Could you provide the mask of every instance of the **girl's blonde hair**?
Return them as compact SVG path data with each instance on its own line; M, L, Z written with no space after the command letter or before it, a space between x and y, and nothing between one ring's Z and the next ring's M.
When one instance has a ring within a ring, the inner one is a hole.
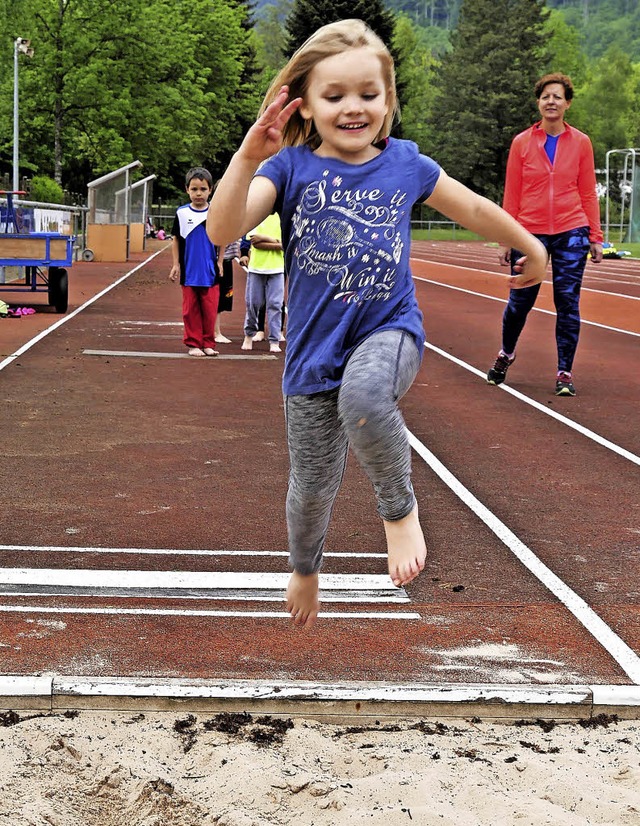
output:
M273 80L266 94L260 110L260 115L274 99L283 85L288 85L290 99L305 96L311 71L321 60L344 52L349 49L367 47L380 58L384 83L387 90L388 111L381 129L376 138L376 142L388 136L398 109L393 58L382 40L360 19L346 19L323 26L307 39ZM297 109L287 123L283 131L283 146L293 146L306 143L313 149L317 148L321 141L312 120L305 120Z

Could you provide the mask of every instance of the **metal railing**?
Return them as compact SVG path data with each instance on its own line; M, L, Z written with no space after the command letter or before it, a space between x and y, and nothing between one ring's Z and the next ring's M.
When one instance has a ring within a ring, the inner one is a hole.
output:
M77 259L86 246L87 207L75 205L55 204L14 198L13 202L17 212L19 225L21 221L34 232L59 232L66 235L71 235L76 238L75 247L75 258ZM0 204L6 206L8 200L0 196ZM5 227L0 222L0 232L5 231ZM23 208L29 210L28 215L21 212Z

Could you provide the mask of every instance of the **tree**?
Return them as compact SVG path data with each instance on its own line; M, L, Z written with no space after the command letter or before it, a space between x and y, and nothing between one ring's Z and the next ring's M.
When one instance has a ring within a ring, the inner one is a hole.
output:
M286 20L290 7L289 0L276 0L276 2L264 5L256 19L255 29L261 40L259 51L262 64L274 74L283 66L286 61L285 52L287 47Z
M604 167L606 152L610 150L638 146L637 140L640 136L638 121L640 101L640 65L633 66L627 55L613 45L595 65L591 81L584 87L576 91L575 97L566 119L591 137L597 166Z
M54 180L45 176L35 176L31 179L28 194L28 198L33 201L45 203L50 203L63 204L65 200L65 194L61 186Z
M532 123L536 112L533 88L546 63L543 32L546 13L543 0L464 0L457 29L453 36L451 52L444 56L436 81L436 98L430 126L434 158L453 176L476 191L494 200L500 200L506 168L506 161L511 141L516 134Z
M428 154L428 133L426 114L432 110L434 95L433 81L435 74L436 60L432 57L430 49L421 42L419 29L414 26L407 15L401 13L397 18L393 42L394 50L398 58L397 79L398 86L403 89L403 102L401 113L402 136L406 139L415 141L423 152Z
M158 0L33 0L21 10L21 35L33 39L35 58L21 65L21 148L25 169L48 174L71 189L83 193L87 180L138 158L144 165L144 174L157 173L161 185L180 190L185 168L197 162L220 168L237 143L245 125L253 119L258 108L260 91L256 82L255 41L246 4L236 0ZM5 75L0 81L4 93L9 92ZM0 108L0 118L4 125L9 113Z
M587 73L587 59L580 45L580 36L577 30L568 25L563 15L558 10L551 10L545 26L545 30L547 34L547 49L549 56L545 71L552 72L561 72L571 77L574 86L578 86L585 81Z
M287 55L291 56L296 49L305 42L307 38L323 25L343 19L357 18L363 20L383 41L387 46L391 46L394 26L394 17L386 8L381 0L295 0L287 20Z

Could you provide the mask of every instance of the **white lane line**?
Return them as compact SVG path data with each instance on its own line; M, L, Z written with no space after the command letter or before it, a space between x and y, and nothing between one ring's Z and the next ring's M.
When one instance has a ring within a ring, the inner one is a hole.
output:
M16 597L31 596L110 597L166 599L170 598L245 601L283 601L290 573L216 572L37 568L0 568L0 595ZM405 590L395 586L388 575L336 574L320 574L319 585L321 599L334 602L410 602Z
M183 327L183 322L159 321L125 320L115 320L110 323L117 325L124 326L160 326Z
M58 546L0 545L0 551L21 551L49 553L90 553L145 555L207 556L242 556L289 557L288 551L245 551L186 549L162 549L134 548L122 547L118 548L98 547ZM335 552L325 551L322 557L353 558L374 558L387 559L387 553L353 552Z
M637 276L619 274L618 278L614 279L606 275L599 275L592 273L585 273L584 281L599 283L601 282L609 286L613 284L620 284L626 286L637 287ZM589 291L618 297L627 298L634 300L640 300L640 297L627 294L621 294L605 290L600 290L584 286L583 288ZM622 278L627 278L632 280L622 280Z
M412 259L421 263L426 263L435 265L439 267L448 267L456 269L470 269L479 274L488 275L503 279L511 277L509 273L501 273L490 270L484 270L470 264L463 267L443 261L434 261L430 259L422 259L413 257ZM581 291L607 295L618 297L626 299L640 301L640 297L626 294L613 293L607 290L601 290L582 286ZM425 281L454 289L457 289L448 284L435 281L422 277L413 275L415 279ZM594 273L585 273L585 279L589 277L594 277ZM602 278L610 283L608 279ZM627 283L625 282L616 282L619 283Z
M203 617L244 617L273 619L275 618L292 619L287 612L255 611L196 610L180 609L149 609L127 608L98 608L31 606L0 605L0 613L30 613L63 614L112 615ZM368 619L391 620L421 620L420 614L412 612L325 612L321 611L319 616L329 619L350 619L355 620Z
M420 281L478 297L499 302L505 304L507 303L507 299L489 295L483 293L437 281L413 275L413 280ZM640 333L635 332L587 320L582 317L581 324L587 325L640 338ZM556 316L555 312L534 306L532 311L552 316ZM610 292L605 294L611 295ZM622 296L626 298L629 296Z
M277 356L268 354L261 354L245 355L241 354L233 355L225 355L221 354L216 357L194 358L186 353L164 352L134 351L123 351L101 350L85 349L81 352L85 355L96 356L147 358L186 359L193 361L208 362L215 362L221 360L277 360Z
M8 356L0 362L0 371L10 364L16 359L27 351L39 341L58 328L69 321L82 311L132 275L151 261L164 250L158 250L134 268L126 273L110 285L70 313L64 316L56 322L42 331L12 354Z
M601 436L587 428L547 407L503 383L497 389L508 393L558 421L564 425L571 428L609 450L640 466L640 457ZM427 342L425 347L480 377L486 381L486 373L481 371L456 357Z
M86 587L100 590L104 588L187 589L193 590L216 589L221 590L258 588L263 589L286 590L290 573L265 573L186 571L167 571L39 568L0 568L0 585L33 585L57 587ZM320 574L320 590L390 590L397 591L396 587L388 575L368 574Z
M562 603L605 649L636 685L640 685L640 657L597 615L593 609L555 574L502 522L471 493L411 432L407 430L411 446L437 475L512 552L533 575Z

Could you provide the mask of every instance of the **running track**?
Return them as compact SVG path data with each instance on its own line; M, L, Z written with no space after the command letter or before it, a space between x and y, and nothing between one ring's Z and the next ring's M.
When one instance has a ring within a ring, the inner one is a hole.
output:
M413 248L413 269L429 339L420 375L402 405L414 453L414 481L430 552L426 572L404 590L396 590L386 575L383 535L367 480L351 461L327 542L322 615L311 633L293 629L281 607L287 567L283 508L287 471L280 390L282 357L270 357L264 344L248 355L240 351L244 278L238 269L235 311L222 321L235 343L221 346L224 358L202 361L183 356L178 289L167 281L169 252L120 265L75 264L70 274L72 307L63 319L44 310L24 319L0 321L4 503L0 577L0 699L3 707L162 706L180 701L202 706L246 707L248 702L268 709L332 714L458 712L482 708L497 716L582 716L609 709L634 717L640 708L639 409L640 262L619 259L588 266L582 301L583 330L575 368L577 398L555 398L554 311L546 283L527 325L507 387L488 387L483 377L496 354L507 285L494 248L481 244L419 242Z

